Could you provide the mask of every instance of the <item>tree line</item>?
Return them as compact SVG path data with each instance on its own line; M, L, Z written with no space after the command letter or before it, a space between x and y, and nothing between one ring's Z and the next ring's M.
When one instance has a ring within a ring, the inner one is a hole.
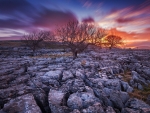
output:
M78 53L82 52L90 45L96 45L100 47L104 46L109 48L110 49L114 48L112 47L117 47L123 44L122 39L120 36L114 35L113 34L109 35L108 34L105 29L100 28L95 26L95 25L88 23L80 23L77 21L71 21L73 22L68 22L68 23L62 26L56 27L58 28L54 31L39 31L30 33L23 36L22 41L27 46L31 48L33 52L34 53L38 48L42 47L43 42L59 42L71 50L74 59L77 57Z

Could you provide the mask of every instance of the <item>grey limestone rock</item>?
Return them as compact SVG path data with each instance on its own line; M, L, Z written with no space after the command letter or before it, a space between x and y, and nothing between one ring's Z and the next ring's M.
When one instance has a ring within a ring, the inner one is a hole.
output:
M139 90L143 90L143 87L139 82L137 87Z
M66 94L61 91L54 90L50 90L48 98L49 102L49 104L59 105L63 105L65 100L65 96Z
M66 80L74 78L73 73L72 75L71 71L63 71L63 74L62 81L66 81Z
M68 99L67 104L71 109L79 109L83 107L82 103L82 99L77 95L79 94L74 93L73 95L72 93Z
M41 77L42 79L47 80L49 79L60 80L62 72L61 70L54 70L56 71L51 71L47 72L42 76Z
M108 113L116 113L112 107L110 106L107 107L105 112Z
M140 113L140 110L130 109L132 108L123 108L121 111L121 113Z
M150 106L150 93L147 98L147 102Z
M101 104L100 103L97 103L93 104L93 105L88 107L88 108L82 110L82 113L105 113L103 108Z
M3 111L7 113L42 113L40 109L37 105L32 94L25 94L27 95L20 96L16 98L11 100L7 103L4 105Z
M131 109L138 110L142 111L142 113L149 113L150 111L150 106L141 100L134 98L130 98L125 105L127 107Z
M99 99L94 96L93 94L86 92L82 92L80 93L75 93L70 95L68 99L67 104L71 109L77 109L86 108L92 105L97 102L99 102Z
M129 97L128 93L124 92L117 92L113 91L111 94L109 99L111 100L114 106L115 107L119 109L120 109L124 108L124 104L128 101Z
M109 79L105 81L104 86L110 89L121 91L121 85L120 80L116 79Z
M67 102L66 97L66 93L64 93L61 91L54 90L50 90L48 98L49 103L49 107L50 107L52 113L68 113L71 111L68 107L64 106L66 105L66 100Z

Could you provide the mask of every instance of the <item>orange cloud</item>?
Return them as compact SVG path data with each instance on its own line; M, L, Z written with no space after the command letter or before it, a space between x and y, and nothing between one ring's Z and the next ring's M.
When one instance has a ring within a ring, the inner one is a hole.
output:
M113 29L108 30L108 35L112 34L117 35L121 37L122 37L124 43L125 43L124 47L129 48L137 47L144 46L150 46L150 36L149 38L150 34L150 33L146 31L143 33L132 33L134 32L130 33L124 31L120 31L115 28L111 28Z
M150 46L150 6L149 8L150 1L146 1L145 3L141 4L138 8L134 7L128 7L123 9L112 11L104 16L101 20L99 20L97 24L101 27L109 30L113 28L114 33L117 35L122 36L125 41L127 45L126 45L127 47L136 46Z

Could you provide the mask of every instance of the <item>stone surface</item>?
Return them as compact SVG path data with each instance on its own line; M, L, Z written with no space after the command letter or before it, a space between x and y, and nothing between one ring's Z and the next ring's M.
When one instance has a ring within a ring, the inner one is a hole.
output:
M79 91L80 92L84 91L85 87L85 84L82 79L74 79L74 82L73 80L72 84L70 88L70 91L75 93L75 92Z
M24 95L11 100L7 103L4 105L3 111L7 113L42 113L40 109L37 105L32 94L26 94L28 95Z
M121 87L120 80L114 79L109 79L111 80L106 80L104 84L104 86L110 89L116 90L120 91L121 89Z
M112 107L108 106L106 109L106 113L116 113Z
M114 106L115 107L119 109L121 109L125 106L124 105L121 99L117 97L119 96L117 95L112 94L111 96L110 94L110 99Z
M117 92L113 91L110 95L110 99L115 107L119 109L122 109L123 108L125 103L128 101L129 97L128 93L124 92Z
M62 81L66 81L66 80L74 78L73 74L69 71L63 71L63 74Z
M128 87L127 91L125 91L129 93L133 92L134 89L132 87Z
M61 70L57 70L55 71L51 71L47 72L42 76L40 77L45 80L51 79L58 80L59 80L61 76L62 71Z
M123 108L121 111L121 113L140 113L140 110L138 110L127 108Z
M82 113L105 113L103 108L101 104L100 103L97 103L93 104L93 105L88 107L88 108L82 110Z
M131 108L131 109L140 110L144 113L146 113L150 112L150 106L142 101L143 100L139 100L135 98L132 98L128 100L125 106Z
M70 113L71 112L71 108L70 110L69 108L65 106L59 106L50 104L52 105L50 105L51 113Z
M150 106L150 93L147 98L147 102Z
M74 109L71 113L81 113L78 109Z
M48 98L49 102L49 104L59 105L63 105L65 101L65 93L64 93L61 91L54 90L50 90Z
M125 91L128 89L128 83L123 81L121 81L121 84L124 92Z
M74 109L87 108L89 106L90 106L99 101L98 98L96 98L93 94L86 92L83 92L79 93L75 93L71 95L70 96L68 99L67 104L70 108Z
M78 78L84 78L84 74L79 70L77 70L75 76Z
M89 93L81 93L80 99L81 97L83 106L84 108L85 106L85 108L89 106L94 104L94 103L99 101L98 98L96 98L93 94Z
M68 99L67 104L71 109L79 109L83 107L82 103L82 99L77 95L79 94L73 93L75 94L71 94Z
M1 61L0 70L0 112L5 112L6 108L6 105L10 105L6 109L14 112L24 109L25 99L21 96L28 95L31 99L25 104L35 103L33 108L37 108L37 112L50 113L83 113L81 112L90 113L106 113L119 113L123 112L124 113L145 112L149 112L149 106L144 102L137 99L130 99L128 93L133 92L134 88L145 91L144 88L149 86L150 82L149 72L150 64L149 65L150 54L149 50L124 50L116 49L110 50L96 49L88 49L83 52L78 54L78 58L72 60L71 52L69 52L69 48L65 53L62 49L43 49L39 50L32 56L32 52L29 48L21 47L0 47L0 63ZM17 106L17 104L10 104L13 103L17 103L17 97L21 103L21 106ZM16 111L11 107L20 107ZM147 98L147 102L149 105L149 95Z
M137 87L139 90L143 90L143 87L139 82Z

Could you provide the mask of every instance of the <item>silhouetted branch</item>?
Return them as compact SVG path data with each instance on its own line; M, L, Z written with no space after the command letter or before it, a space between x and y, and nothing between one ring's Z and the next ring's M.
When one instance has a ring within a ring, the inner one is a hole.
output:
M47 41L45 42L50 41L54 41L55 40L54 35L52 32L48 31L40 31L38 32L34 32L27 34L24 35L22 39L22 42L26 44L25 45L31 48L33 52L33 55L36 49L37 51L37 49L42 47L42 42Z
M101 45L101 40L106 34L105 30L97 28L93 25L92 24L84 23L80 23L76 21L71 21L73 22L70 22L65 25L60 27L56 30L56 34L58 37L59 41L63 42L65 46L66 45L69 49L70 48L73 54L74 58L76 58L78 53L81 52L83 52L90 44L99 45L97 44Z

